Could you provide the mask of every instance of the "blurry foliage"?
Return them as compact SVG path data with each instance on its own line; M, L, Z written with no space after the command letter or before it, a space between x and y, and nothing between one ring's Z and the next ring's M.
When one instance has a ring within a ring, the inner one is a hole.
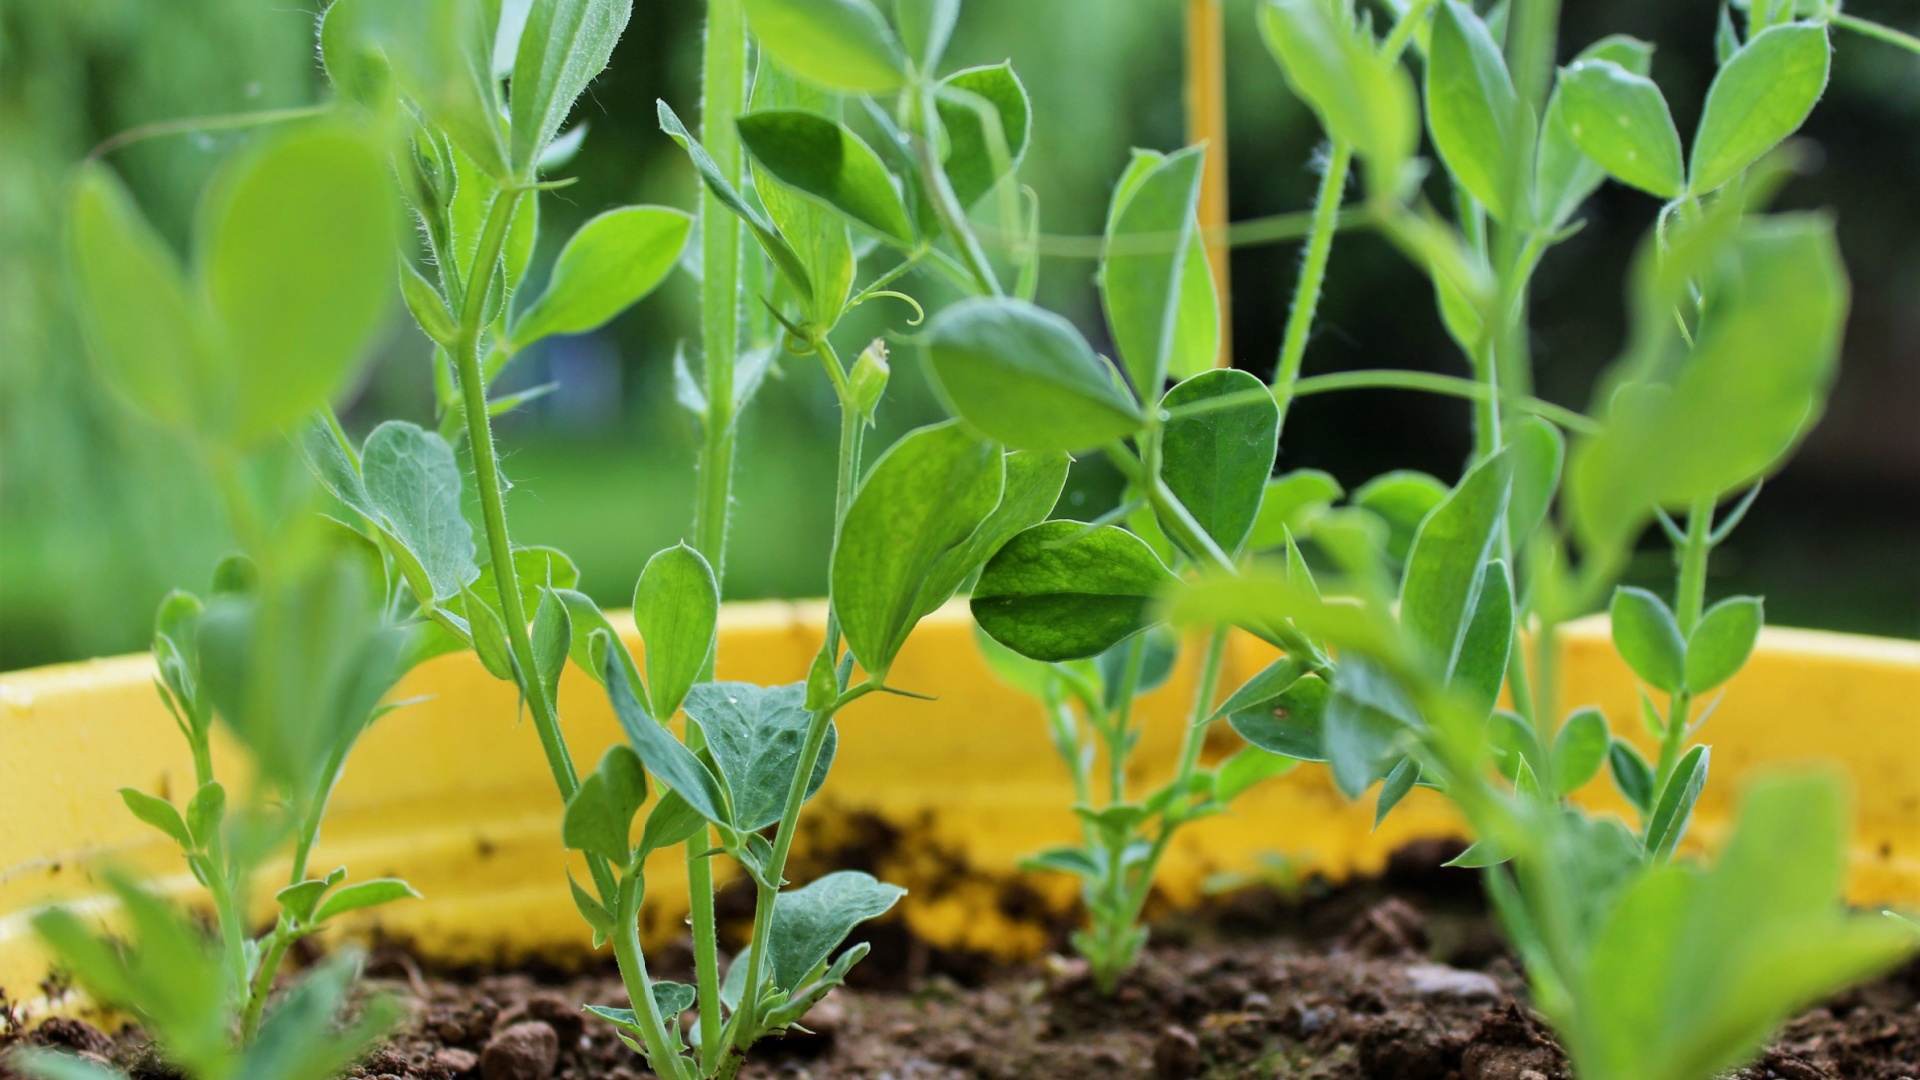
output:
M303 104L316 93L311 5L252 0L29 0L0 5L0 669L141 647L151 606L172 585L201 581L228 544L206 485L181 483L171 463L187 450L143 424L101 389L77 347L58 256L57 208L72 164L103 136L158 119ZM1788 205L1834 205L1858 296L1830 414L1721 558L1725 589L1766 593L1776 622L1920 636L1920 363L1920 197L1919 62L1900 52L1846 36L1834 86L1809 128L1830 167L1788 188ZM515 361L507 387L560 381L560 390L501 425L523 543L555 543L576 553L587 592L614 605L649 553L685 534L691 515L692 423L672 402L670 360L678 341L697 338L697 291L682 275L600 334L548 343ZM1013 59L1043 116L1075 118L1070 128L1047 131L1021 174L1039 193L1049 233L1097 233L1109 183L1132 145L1171 147L1182 142L1179 0L970 0L950 55L959 64ZM543 235L562 239L595 207L634 200L693 206L692 177L654 121L656 96L696 117L698 5L656 5L643 33L628 34L576 114L590 125L571 188L542 196ZM742 520L783 522L777 536L735 531L728 592L735 597L820 594L831 521L808 495L832 484L833 395L812 370L771 384L745 425L737 497ZM1648 200L1610 186L1595 201L1586 230L1541 269L1535 300L1542 396L1579 404L1622 336L1622 297L1611 288L1651 217ZM1373 237L1343 244L1306 373L1375 365L1463 373L1418 273ZM1227 0L1232 199L1235 218L1301 210L1312 198L1317 133L1252 34L1251 0ZM1384 390L1325 396L1299 405L1279 468L1330 467L1348 484L1396 466L1449 472L1467 453L1467 411ZM1565 5L1569 49L1607 27L1658 42L1661 81L1683 129L1692 125L1714 62L1705 5L1649 0L1585 0ZM111 159L164 233L181 244L197 185L245 133L167 138L120 150ZM1262 373L1272 364L1299 249L1290 243L1234 252L1234 337L1241 364ZM432 393L418 361L426 344L397 323L386 353L346 418L430 417ZM1099 324L1090 261L1049 259L1039 299L1088 327ZM903 348L882 439L938 415L911 349ZM1116 483L1097 463L1073 477L1061 512L1090 518L1111 505ZM1858 0L1858 13L1905 26L1913 12L1894 0ZM855 352L875 326L855 317L840 332ZM1663 578L1666 556L1653 552L1629 577ZM908 289L938 302L941 290L922 280ZM556 251L537 256L533 291ZM1555 269L1592 267L1577 280Z

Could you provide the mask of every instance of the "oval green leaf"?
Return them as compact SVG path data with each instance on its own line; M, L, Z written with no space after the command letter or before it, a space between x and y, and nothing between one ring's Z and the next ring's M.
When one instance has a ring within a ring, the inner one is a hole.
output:
M201 256L207 298L223 329L235 376L233 437L247 446L302 419L340 390L384 326L390 310L396 266L396 205L386 157L370 138L341 124L319 123L274 136L228 165L211 187L200 224L204 234Z
M643 640L647 696L655 717L672 717L705 667L714 649L720 594L716 578L704 556L684 543L659 551L649 559L637 583L633 604L633 618Z
M953 412L982 433L1012 448L1030 450L1081 450L1135 434L1144 421L1138 405L1116 382L1114 372L1067 320L1024 301L1007 298L974 298L949 306L933 319L925 335L927 357L938 389Z
M780 108L745 113L736 120L742 143L767 173L795 190L830 207L865 229L904 247L913 244L913 232L905 206L890 174L876 153L847 127L825 116L804 109Z
M743 0L756 38L780 63L798 75L830 89L855 93L885 93L903 86L909 66L898 39L869 0Z
M1019 164L1028 148L1031 122L1031 107L1027 92L1009 64L970 68L942 79L936 108L948 142L943 168L959 202L970 207Z
M1621 657L1641 680L1657 689L1670 693L1676 692L1683 686L1686 661L1686 646L1672 612L1663 601L1647 590L1634 587L1620 587L1615 592L1610 609L1612 640Z
M1171 388L1161 400L1161 409L1173 417L1163 427L1161 477L1195 520L1223 550L1236 555L1246 543L1261 512L1262 502L1276 456L1280 416L1276 401L1261 380L1243 370L1223 369L1204 372Z
M1498 45L1474 10L1456 0L1444 0L1435 10L1427 68L1426 93L1430 134L1451 175L1497 219L1513 224L1529 218L1528 192L1518 186L1526 175L1521 164L1532 161L1534 124L1531 110L1517 95Z
M1000 502L1004 484L1003 452L954 422L948 422L911 431L883 454L860 487L842 525L831 564L831 598L851 651L872 678L882 678L920 615L917 603L924 582L945 555L964 544Z
M1755 647L1764 622L1763 602L1757 597L1732 597L1718 603L1706 611L1688 639L1685 663L1685 686L1691 693L1700 694L1716 688L1730 679L1744 666Z
M1605 59L1578 61L1562 73L1559 84L1566 124L1574 141L1584 153L1620 182L1667 200L1678 198L1686 187L1681 142L1664 97L1652 81Z
M1713 191L1728 182L1799 128L1824 92L1829 74L1830 49L1825 25L1796 23L1771 27L1748 41L1716 75L1707 96L1692 151L1688 193L1698 195Z
M1115 344L1138 397L1147 402L1159 395L1176 346L1185 259L1191 250L1203 157L1203 149L1194 146L1163 159L1144 170L1135 169L1115 191L1106 238L1108 252L1101 266L1100 281L1102 296Z
M1078 521L1058 520L1041 523L1020 533L987 563L974 589L970 607L977 622L994 639L1032 660L1061 661L1095 656L1147 626L1156 594L1177 581L1143 541L1116 526L1092 526Z
M516 350L550 335L582 333L600 327L657 287L677 263L692 226L692 217L679 210L654 206L629 206L601 213L581 226L561 249L545 291L515 320L508 336Z

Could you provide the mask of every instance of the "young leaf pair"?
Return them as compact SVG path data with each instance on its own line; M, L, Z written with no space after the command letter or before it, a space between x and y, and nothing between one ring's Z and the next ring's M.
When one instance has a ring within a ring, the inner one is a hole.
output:
M146 1019L178 1065L204 1077L328 1072L344 1063L337 1045L320 1046L353 964L315 975L269 1016L265 1009L287 948L340 915L416 894L397 878L345 884L346 869L309 879L307 869L331 793L360 734L382 710L381 700L404 671L403 632L386 619L386 567L364 539L313 512L298 484L261 499L254 472L275 452L268 438L304 420L352 375L388 309L395 217L374 131L349 115L333 115L259 140L225 164L210 186L200 218L197 272L187 277L103 165L82 168L70 212L71 257L91 354L108 380L150 419L185 435L217 473L243 554L221 564L209 601L176 591L160 606L154 641L158 689L193 754L194 786L183 811L165 798L127 787L119 793L132 813L176 842L214 904L218 945L124 877L110 881L150 958L119 958L63 909L43 913L35 927L89 991ZM272 930L249 939L250 891L262 862L290 837L293 864ZM216 776L211 734L217 717L256 765L256 788L236 798ZM75 1068L70 1062L38 1057L30 1067L43 1073Z

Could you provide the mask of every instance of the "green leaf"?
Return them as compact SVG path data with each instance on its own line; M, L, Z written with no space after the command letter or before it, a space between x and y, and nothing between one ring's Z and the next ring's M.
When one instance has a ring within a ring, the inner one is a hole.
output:
M771 944L769 948L774 986L789 993L802 987L857 924L886 913L907 891L856 871L840 871L823 876L803 888L781 893L777 897L770 929Z
M475 653L488 673L503 681L516 681L514 661L503 615L492 602L469 589L462 589L460 599Z
M515 547L512 557L514 572L513 577L523 611L537 607L542 589L571 589L579 584L578 567L562 552L549 546ZM500 602L497 577L489 563L482 566L480 575L472 585L472 590L497 611L504 611L504 605Z
M1709 90L1694 141L1687 192L1697 196L1720 188L1799 128L1823 94L1829 74L1830 50L1825 25L1809 23L1773 26L1751 38L1717 74Z
M1090 881L1097 880L1104 874L1093 855L1079 848L1060 847L1045 850L1020 859L1021 870L1040 870L1072 874Z
M350 1022L345 1014L347 999L364 963L357 949L346 948L304 973L276 1003L252 1043L245 1047L239 1068L232 1075L235 1080L330 1080L346 1071L396 1026L404 1010L390 998L370 994L357 1002Z
M1018 533L1047 519L1062 492L1072 460L1062 451L1013 451L1004 456L1005 480L1000 502L966 541L937 560L919 588L915 603L915 619L931 614L955 594L963 582Z
M770 688L742 682L708 682L693 687L686 699L687 713L703 730L715 764L730 793L735 827L743 831L756 831L780 821L813 717L805 706L805 685L801 682ZM809 779L806 797L812 798L826 778L837 748L837 731L831 723Z
M827 117L802 109L762 109L737 118L741 142L768 174L797 191L837 211L865 229L904 247L913 244L913 229L904 204L880 156L848 128Z
M1342 662L1323 713L1323 752L1337 785L1348 798L1356 798L1376 781L1385 778L1401 760L1410 730L1419 718L1402 690L1383 669L1361 656L1351 656Z
M1651 811L1654 801L1655 775L1652 768L1632 745L1616 738L1609 743L1607 762L1617 790L1644 816Z
M189 430L214 407L224 386L225 368L214 349L212 333L200 302L189 290L176 258L139 212L124 187L105 166L90 161L79 169L73 190L67 236L78 313L92 357L114 387L151 418L176 429Z
M760 205L803 264L813 294L800 305L800 316L823 333L838 322L848 299L857 265L848 218L822 202L781 182L750 154L746 157ZM797 107L822 115L836 115L839 109L838 98L831 92L797 78L762 51L748 107L754 111ZM753 386L744 357L736 363L736 400L745 401ZM770 356L784 349L776 340L764 353Z
M1610 610L1612 637L1616 651L1640 679L1657 689L1670 693L1678 692L1683 685L1687 659L1686 648L1673 614L1663 601L1647 590L1634 587L1618 587L1615 592Z
M328 895L313 914L312 923L320 924L340 915L405 899L420 899L420 894L404 881L397 878L379 878L343 886Z
M628 206L598 214L580 227L559 254L546 289L514 322L510 332L512 347L517 350L550 335L583 333L602 326L658 286L678 262L693 220L680 210L653 206Z
M1522 551L1533 532L1545 519L1559 485L1565 453L1565 438L1555 425L1537 416L1530 416L1515 425L1511 435L1513 466L1513 480L1507 518L1509 542L1516 553Z
M472 531L461 509L461 470L450 446L439 436L410 423L391 421L381 424L368 436L362 452L362 474L368 507L399 550L401 568L417 595L442 602L458 595L480 576L474 560Z
M1327 703L1333 691L1318 675L1307 675L1300 678L1273 696L1237 707L1230 714L1231 727L1250 743L1269 752L1304 761L1326 761L1323 734Z
M639 671L624 647L608 649L608 644L621 641L618 634L595 603L585 594L570 588L557 588L553 591L566 608L572 629L569 656L571 660L597 682L604 684L605 653L611 651L621 662L627 673L629 686L642 685Z
M1163 428L1161 477L1199 525L1229 554L1238 554L1253 531L1276 455L1280 416L1277 404L1260 379L1244 371L1221 368L1192 377L1167 391L1160 408L1175 415ZM1229 400L1235 402L1182 417L1179 410Z
M946 138L946 156L942 165L958 201L967 208L974 204L1020 164L1027 149L1030 135L1031 107L1026 90L1008 62L997 65L971 68L957 72L940 81L936 107Z
M173 838L184 850L191 851L196 848L193 837L179 811L167 800L143 793L132 787L119 788L119 794L129 810L136 818Z
M849 507L832 557L831 598L851 651L872 678L882 679L919 617L917 602L925 579L949 552L962 546L1001 501L1004 484L1003 453L956 423L948 422L914 430L894 444L873 466Z
M630 17L631 0L537 0L530 5L512 71L510 166L515 177L532 177L537 162L553 140L577 98L605 66Z
M949 306L935 316L925 334L928 359L937 388L952 411L982 433L1016 450L1079 450L1131 436L1145 423L1138 404L1116 383L1115 373L1067 320L1023 301L1005 298L973 298Z
M978 624L994 639L1031 659L1061 661L1094 656L1145 628L1157 593L1178 581L1140 539L1115 526L1092 526L1072 520L1047 521L1019 533L986 564L972 594L971 609Z
M189 800L185 816L188 830L200 848L210 847L225 818L227 801L225 789L218 781L209 781L199 787Z
M1506 450L1475 465L1451 494L1424 519L1409 552L1401 592L1401 621L1409 636L1421 647L1439 671L1454 671L1466 639L1475 596L1484 569L1493 557L1509 501L1511 455Z
M563 841L569 849L598 853L618 865L624 865L629 857L632 820L646 800L648 792L644 768L639 756L628 746L616 744L608 749L594 772L582 778L579 786L565 808L562 825Z
M1699 694L1712 690L1734 676L1745 664L1756 644L1764 622L1763 602L1758 597L1732 597L1715 604L1705 612L1688 641L1685 664L1685 685L1689 691Z
M647 695L653 714L660 717L672 717L713 654L719 607L719 587L711 568L699 552L683 543L657 553L648 560L637 584L632 606L635 623L643 639Z
M922 72L930 72L935 69L949 41L959 13L960 0L893 0L894 23L909 57Z
M1400 760L1383 780L1381 789L1377 796L1374 823L1375 830L1415 786L1420 779L1421 771L1419 764L1411 756Z
M1448 684L1459 695L1460 707L1479 719L1490 716L1506 678L1516 619L1512 584L1505 561L1496 559L1486 565L1473 602L1473 612L1448 673Z
M542 588L531 627L531 641L535 673L550 702L556 700L558 684L572 646L571 620L565 604L553 589Z
M703 817L721 826L730 827L732 822L723 785L710 769L669 731L646 712L629 681L629 665L608 654L602 666L603 680L610 702L631 744L651 773L663 782ZM600 647L610 653L625 653L616 640Z
M316 905L334 883L324 879L307 879L280 889L275 895L275 900L296 925L310 924Z
M1449 489L1445 484L1428 474L1412 470L1395 470L1373 478L1356 490L1351 499L1352 504L1378 515L1388 525L1387 552L1396 562L1405 563L1421 524L1430 513L1446 499Z
M671 108L662 100L656 104L659 126L684 149L707 187L723 205L743 220L774 264L803 303L812 303L815 291L807 267L791 244L765 215L748 204L703 146L691 135Z
M1658 506L1675 506L1745 487L1777 466L1820 414L1835 370L1849 289L1828 219L1819 215L1793 214L1739 221L1730 242L1722 248L1713 236L1669 235L1675 252L1658 258L1651 246L1642 256L1634 298L1635 343L1604 377L1594 410L1604 429L1577 442L1567 469L1568 501L1579 536L1593 550L1617 549L1630 541ZM1691 349L1680 338L1672 312L1688 284L1683 273L1699 251L1699 283L1709 313L1695 334Z
M1568 717L1555 737L1550 756L1550 780L1553 796L1565 798L1593 778L1610 755L1612 745L1604 715L1596 708L1582 708Z
M400 284L403 299L410 313L425 334L443 348L452 346L457 333L454 319L437 287L429 281L409 261L402 261L400 267Z
M1160 394L1175 348L1184 265L1196 226L1195 215L1205 151L1195 146L1162 159L1131 182L1116 189L1106 237L1107 246L1099 277L1106 314L1121 359L1138 398L1148 402ZM1143 243L1149 237L1163 242Z
M1213 797L1222 804L1228 804L1252 788L1265 781L1291 772L1298 765L1299 759L1270 752L1257 746L1247 746L1236 752L1218 767L1214 779Z
M367 135L339 123L314 123L270 137L224 166L209 188L201 217L201 264L210 310L219 322L235 380L231 398L219 403L235 411L217 421L242 446L250 445L301 420L341 389L387 322L396 263L396 205L386 157Z
M1567 123L1565 95L1557 84L1549 102L1540 135L1536 173L1536 198L1541 224L1556 229L1563 225L1604 180L1605 171L1577 146ZM1612 35L1596 42L1576 56L1576 61L1603 60L1612 62L1633 75L1646 76L1650 73L1653 46L1625 35Z
M1314 0L1265 0L1258 9L1262 38L1278 62L1290 88L1313 109L1330 135L1354 146L1369 164L1369 182L1379 191L1394 191L1418 141L1417 103L1410 77L1394 58L1383 56L1370 36L1354 24L1349 7Z
M510 180L491 62L494 5L478 0L337 0L327 12L326 29L334 32L335 48L327 53L330 74L349 77L348 89L364 93L372 74L363 52L373 52L383 59L395 83L419 108L428 121L444 130L466 154L497 180ZM335 59L352 56L352 64L336 71Z
M745 0L744 6L760 46L797 75L828 88L849 93L885 93L902 87L910 67L897 38L869 0Z
M666 791L662 795L648 815L637 854L642 856L655 850L680 844L703 832L707 827L707 820L676 792Z
M1680 138L1662 93L1651 80L1606 59L1580 60L1561 73L1559 84L1565 122L1575 144L1618 181L1664 199L1679 198L1686 186Z
M1660 793L1646 827L1646 850L1650 858L1660 862L1669 858L1685 832L1695 803L1705 784L1710 764L1710 747L1695 745L1679 760Z
M1310 529L1311 520L1345 494L1345 490L1331 474L1317 469L1298 469L1269 480L1265 483L1259 511L1247 545L1253 550L1260 551L1287 545L1289 532L1296 536L1305 535Z
M1316 670L1314 662L1306 658L1283 656L1268 665L1235 690L1212 714L1211 720L1243 711L1261 709Z
M1499 221L1518 225L1531 220L1530 192L1518 185L1526 174L1521 165L1532 160L1534 123L1531 109L1518 97L1497 44L1480 18L1460 0L1443 0L1435 9L1426 79L1426 98L1430 133L1453 178Z

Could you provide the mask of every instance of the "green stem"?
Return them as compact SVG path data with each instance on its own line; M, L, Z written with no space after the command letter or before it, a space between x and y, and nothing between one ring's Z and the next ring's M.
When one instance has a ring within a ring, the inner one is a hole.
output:
M1829 18L1833 24L1863 35L1920 54L1920 38L1871 21L1835 11Z
M266 940L261 962L248 989L247 999L241 1021L241 1043L250 1042L258 1031L266 1003L271 993L277 971L289 947L296 936L283 915Z
M708 189L702 188L702 315L703 369L707 407L700 464L702 481L696 495L694 542L722 582L735 440L734 407L734 372L738 348L741 241L740 220ZM702 141L724 178L739 187L742 153L735 121L745 104L747 33L741 0L709 0L703 71Z
M1192 717L1185 730L1174 783L1180 794L1165 813L1165 819L1148 857L1138 868L1138 875L1128 899L1128 926L1138 921L1148 896L1160 861L1181 821L1179 817L1186 809L1185 792L1197 767L1208 719L1211 713L1229 637L1223 626L1211 632L1194 700Z
M651 1069L664 1080L690 1080L687 1060L674 1050L665 1023L654 1002L651 979L647 970L638 932L639 911L643 894L644 879L637 864L628 868L618 887L614 909L614 929L612 941L624 985L640 1027Z
M1144 663L1145 634L1135 636L1129 643L1125 666L1117 693L1118 702L1103 732L1107 746L1109 791L1110 805L1125 803L1125 784L1126 738L1131 723L1133 705Z
M128 145L153 138L181 134L233 130L293 121L324 115L335 107L330 103L324 104L211 116L191 117L152 122L122 131L102 141L89 152L87 160L93 161Z
M1147 470L1139 458L1124 443L1114 442L1102 447L1103 452L1135 489L1144 493L1168 535L1206 569L1231 574L1237 571L1234 562L1193 518L1191 514L1158 475Z
M706 559L724 596L726 549L737 431L734 403L734 380L738 349L741 245L741 222L709 189L702 187L702 275L701 287L704 390L707 402L693 525L694 545ZM748 40L741 0L709 0L703 59L702 139L723 176L739 187L742 154L735 120L744 107ZM703 853L712 848L711 829L702 829L685 846L698 1009L701 1072L717 1068L722 1030L717 934L711 859ZM705 733L689 722L685 742L696 754L703 748ZM716 641L703 675L711 678L718 650Z
M1496 390L1484 382L1436 373L1393 369L1371 369L1308 377L1298 380L1292 396L1301 397L1322 393L1359 389L1398 389L1442 394L1478 400L1493 396ZM1499 396L1509 405L1549 420L1570 431L1583 434L1594 434L1601 428L1595 421L1581 414L1535 397L1499 392Z
M1333 142L1315 204L1312 226L1283 337L1283 342L1272 385L1283 431L1287 412L1293 398L1306 347L1321 294L1337 225L1337 217L1349 170L1352 152L1350 144L1336 138Z
M1415 0L1398 20L1382 46L1382 54L1388 58L1397 61L1403 54L1405 50L1415 39L1415 34L1422 20L1430 9L1436 5L1437 0Z
M1559 34L1560 0L1515 0L1512 10L1512 21L1507 41L1507 60L1518 96L1531 107L1535 116L1543 115L1555 62L1555 49Z
M1689 509L1688 528L1679 553L1679 566L1676 590L1676 620L1683 641L1689 639L1699 622L1704 605L1705 583L1712 544L1711 539L1715 502L1713 497L1694 500ZM1684 687L1671 697L1663 736L1656 783L1663 787L1681 757L1690 720L1692 695Z
M761 1033L760 992L766 973L766 945L771 939L771 922L805 798L807 788L835 716L844 707L879 688L871 682L845 690L833 703L813 715L780 818L763 880L757 881L756 907L744 995L738 1008L729 1019L727 1046L716 1075L723 1080L731 1080L743 1064L746 1051Z
M1680 554L1676 599L1676 617L1683 640L1689 637L1698 623L1704 606L1705 583L1711 546L1710 540L1716 499L1710 497L1693 500L1689 508L1688 529Z
M919 82L909 91L917 107L913 111L914 142L919 160L922 182L931 197L937 216L951 239L976 290L982 295L997 296L1003 292L994 271L949 182L938 156L937 142L940 126L935 103L935 87Z

